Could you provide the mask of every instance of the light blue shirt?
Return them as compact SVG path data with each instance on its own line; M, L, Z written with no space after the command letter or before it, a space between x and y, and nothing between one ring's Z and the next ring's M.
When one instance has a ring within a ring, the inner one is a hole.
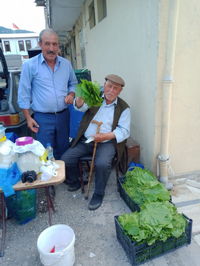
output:
M103 122L103 124L101 125L99 133L107 133L112 132L112 127L113 123L114 113L115 107L117 103L117 97L111 104L107 105L105 99L103 101L102 106L101 106L96 114L93 119L99 122ZM131 119L130 108L126 108L122 113L119 119L118 124L118 125L115 130L113 130L114 133L116 138L117 143L123 142L126 139L130 136L130 123ZM97 129L97 124L93 123L90 123L84 134L85 138L87 138L87 139L92 135L96 135ZM88 110L88 106L84 103L82 107L78 108L75 104L75 99L74 102L74 108L79 111L84 112ZM109 140L107 140L103 142L107 142Z
M30 109L30 107L36 112L48 113L61 111L69 106L64 101L65 97L71 92L75 92L76 84L78 83L70 62L66 59L59 56L56 57L56 62L53 73L52 69L47 64L44 58L42 53L27 61L23 64L21 74L18 93L18 103L21 109Z

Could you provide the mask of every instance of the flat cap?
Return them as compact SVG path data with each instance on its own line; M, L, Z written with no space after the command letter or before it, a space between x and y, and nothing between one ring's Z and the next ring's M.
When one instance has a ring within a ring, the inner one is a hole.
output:
M124 80L120 77L116 75L112 74L110 74L106 76L105 79L106 81L109 80L114 83L121 85L122 87L126 85L125 84Z

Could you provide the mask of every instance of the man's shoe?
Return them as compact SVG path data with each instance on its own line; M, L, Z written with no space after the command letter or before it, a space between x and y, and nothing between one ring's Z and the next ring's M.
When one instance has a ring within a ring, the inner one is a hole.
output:
M101 195L100 195L96 193L94 193L90 202L88 206L89 208L89 210L94 210L100 207L102 203L104 195L105 194Z
M69 185L72 183L66 178L64 181L64 184Z
M53 186L49 186L48 190L49 189L50 196L53 201L55 197L55 187Z
M81 183L79 179L76 180L76 181L70 184L69 184L68 188L69 189L67 190L72 192L73 191L78 191L76 190L80 189L81 185Z
M66 179L62 182L65 184L69 186L69 185L73 183L71 182L67 179ZM83 182L85 186L86 185L88 184L88 180L84 180ZM80 180L80 179L79 178L79 180Z

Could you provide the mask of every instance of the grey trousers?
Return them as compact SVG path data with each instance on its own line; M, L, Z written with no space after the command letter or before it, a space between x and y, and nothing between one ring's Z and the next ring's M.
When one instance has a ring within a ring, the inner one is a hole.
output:
M112 141L107 141L109 142L101 143L97 143L97 147L96 150L94 163L95 169L95 190L94 192L100 195L103 195L110 175L112 166L112 160L114 157L116 152L115 147ZM86 139L85 138L81 138L81 139L76 145L74 148L70 148L62 155L61 160L65 161L66 171L66 178L70 182L75 182L80 176L78 162L80 157L89 153L93 154L94 144L94 142L86 143L85 144Z

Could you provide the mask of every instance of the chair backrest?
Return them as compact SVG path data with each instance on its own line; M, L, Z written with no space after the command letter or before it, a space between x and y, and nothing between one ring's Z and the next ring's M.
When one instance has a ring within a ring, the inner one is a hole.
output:
M79 128L79 125L81 121L84 114L84 112L80 112L74 109L73 105L69 105L69 108L68 106L70 113L70 132L69 137L72 137L70 138L75 139Z

